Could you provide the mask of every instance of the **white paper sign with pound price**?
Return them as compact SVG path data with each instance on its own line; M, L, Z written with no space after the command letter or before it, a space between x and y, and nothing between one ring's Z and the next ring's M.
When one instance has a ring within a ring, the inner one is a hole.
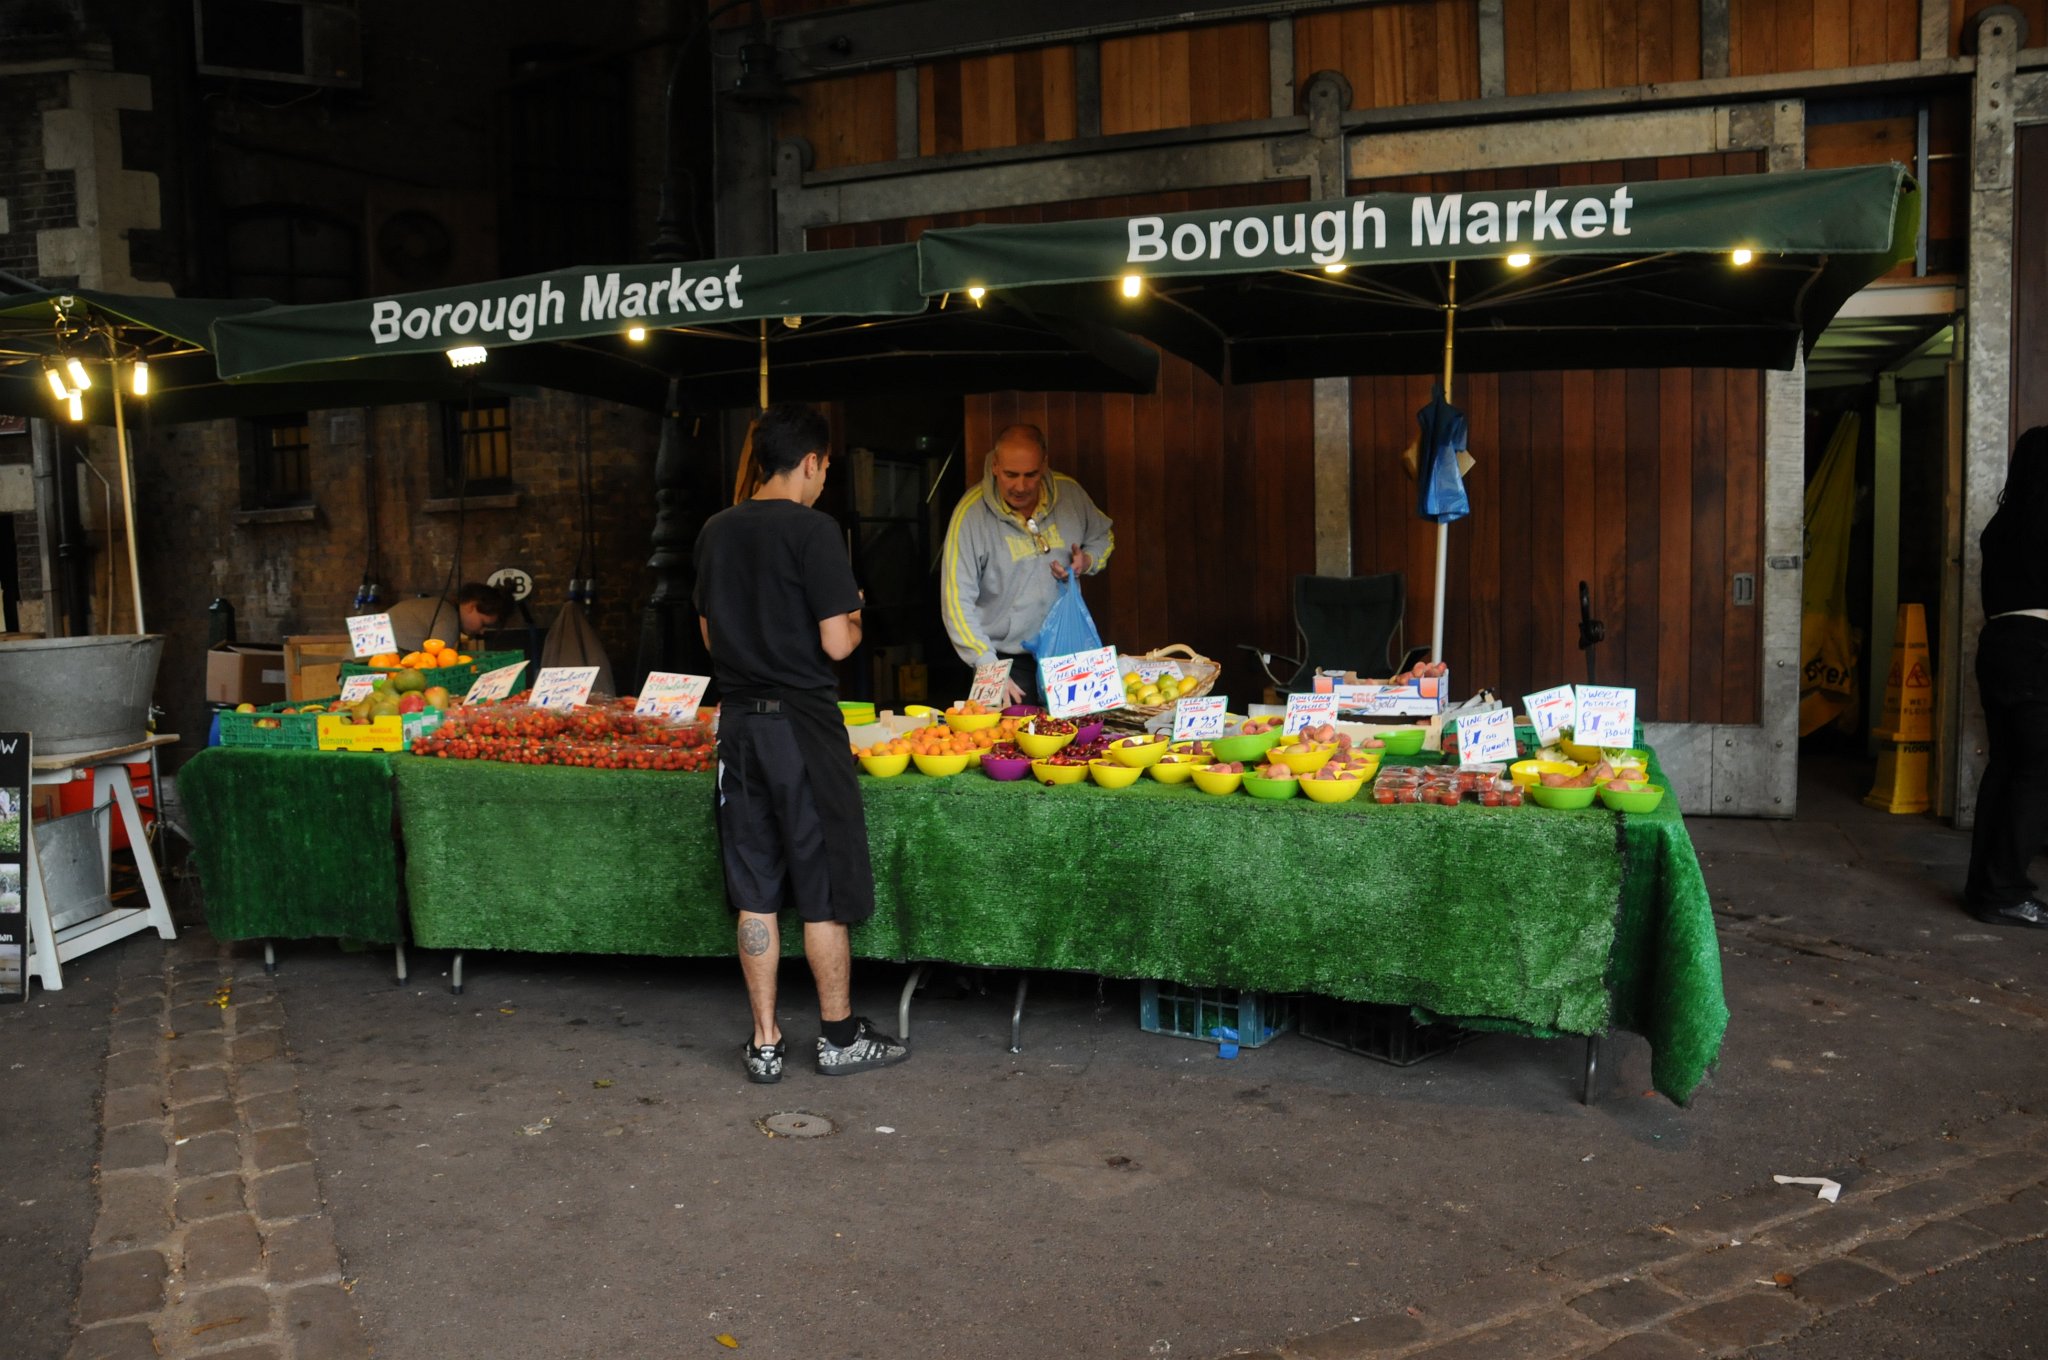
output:
M1571 685L1563 685L1524 696L1524 707L1534 729L1538 745L1547 746L1557 741L1560 728L1576 727L1576 692Z
M1123 689L1117 666L1117 655L1114 647L1103 647L1085 652L1041 659L1041 676L1049 715L1056 718L1073 718L1120 707L1123 702Z
M968 699L986 707L1000 709L1007 705L1007 688L1014 662L1007 658L977 666Z
M1288 695L1283 730L1286 735L1295 735L1308 728L1336 722L1338 707L1338 695L1332 693L1297 693Z
M1577 745L1607 748L1630 748L1634 746L1636 715L1636 692L1633 688L1583 685L1577 687L1577 712L1573 740Z
M370 694L381 675L359 675L348 677L344 680L339 698L341 703L353 703Z
M528 702L532 707L567 710L582 706L586 703L600 668L595 666L579 667L544 667L539 670Z
M1481 713L1460 715L1456 723L1460 764L1465 766L1512 761L1516 756L1513 710L1504 707Z
M348 617L346 621L355 656L359 658L399 651L389 614L384 613Z
M634 712L640 715L670 716L686 723L694 719L709 681L708 677L664 672L649 672L636 702Z
M524 660L480 675L472 685L462 702L468 704L497 701L504 699L513 693L519 677L527 664Z
M1171 660L1151 660L1135 658L1124 658L1122 663L1127 672L1136 674L1143 684L1152 684L1163 676L1171 676L1178 680L1184 675L1178 662Z
M1211 695L1205 697L1181 699L1175 702L1175 719L1173 736L1175 740L1213 740L1222 737L1228 701L1224 696Z

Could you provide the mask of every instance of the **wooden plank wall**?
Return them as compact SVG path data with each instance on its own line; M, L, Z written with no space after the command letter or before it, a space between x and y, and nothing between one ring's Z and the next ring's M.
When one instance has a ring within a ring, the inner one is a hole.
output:
M1870 65L1919 60L1920 0L1729 0L1729 43L1730 75L1737 76Z
M1343 72L1353 89L1353 108L1378 108L1479 98L1477 11L1471 0L1432 0L1428 3L1385 5L1301 16L1295 20L1295 89L1304 89L1310 77L1323 70Z
M1701 72L1699 10L1697 4L1671 0L1505 0L1504 31L1506 90L1511 96L1586 90L1699 79Z
M1256 21L1106 40L1100 45L1101 131L1106 135L1267 118L1270 114L1267 23Z
M1952 54L1962 52L1962 34L1966 26L1974 31L1976 18L1981 12L1998 4L2011 3L2027 20L2027 44L2032 47L2048 46L2048 0L1951 0L1951 36L1950 49Z

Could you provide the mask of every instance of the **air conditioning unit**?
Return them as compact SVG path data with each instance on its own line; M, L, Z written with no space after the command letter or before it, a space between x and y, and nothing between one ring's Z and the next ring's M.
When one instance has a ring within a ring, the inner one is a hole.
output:
M369 295L393 294L493 280L499 276L496 199L489 192L378 185L367 191L365 205L366 279Z
M203 74L323 87L358 88L362 85L361 24L355 0L194 0L197 70Z

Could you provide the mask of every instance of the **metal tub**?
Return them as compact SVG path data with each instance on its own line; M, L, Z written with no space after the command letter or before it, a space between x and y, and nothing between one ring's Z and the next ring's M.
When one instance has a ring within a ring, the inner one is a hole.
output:
M0 642L0 730L31 732L36 754L69 754L117 748L142 742L147 734L148 715L163 644L163 635L119 635Z

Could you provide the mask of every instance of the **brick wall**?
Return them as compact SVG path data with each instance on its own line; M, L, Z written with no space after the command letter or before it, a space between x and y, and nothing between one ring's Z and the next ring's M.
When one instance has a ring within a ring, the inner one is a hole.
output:
M0 200L7 201L6 230L0 233L0 269L29 278L37 274L37 231L77 226L76 171L45 169L43 161L43 114L69 105L65 75L55 73L14 74L0 81Z
M366 457L376 503L378 576L386 601L441 588L456 552L455 514L426 512L439 408L414 405L364 412L358 408L313 413L311 467L314 519L279 523L236 523L242 504L242 435L234 421L182 426L140 434L136 455L145 605L151 629L167 636L157 695L177 730L195 747L206 731L203 680L209 604L217 596L230 600L244 641L275 641L288 634L341 632L369 554L365 503ZM597 536L598 630L619 671L633 667L641 608L653 586L645 568L653 519L652 470L658 427L650 414L553 393L513 400L513 475L519 503L510 509L471 509L463 516L463 577L480 580L498 567L519 566L536 579L530 605L544 631L565 598L580 539L576 455L587 412Z

